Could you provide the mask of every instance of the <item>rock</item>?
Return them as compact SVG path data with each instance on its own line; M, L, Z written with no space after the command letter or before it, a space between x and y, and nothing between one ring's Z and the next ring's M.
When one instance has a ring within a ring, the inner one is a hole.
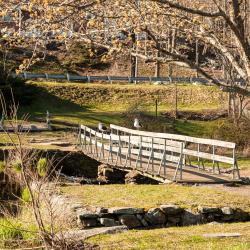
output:
M89 227L96 227L98 224L96 219L88 218L83 218L79 221L78 219L78 225L84 227L84 228Z
M94 219L98 218L98 214L90 213L81 213L77 215L79 216L78 217L80 220L85 219Z
M141 175L138 171L134 170L131 171L125 175L125 183L128 184L159 184L159 182L155 180L145 176Z
M62 239L63 240L67 239L71 240L73 239L77 241L84 240L85 240L96 235L105 234L111 234L120 233L128 230L128 228L127 227L123 225L124 226L105 227L95 228L91 229L79 230L75 230L63 232L61 232L57 235L58 239Z
M223 207L222 209L221 207L222 214L227 215L233 215L234 213L233 209L230 207Z
M181 217L179 216L169 216L171 217L167 217L167 222L168 226L175 226L179 225L181 221Z
M139 208L125 207L112 207L114 208L109 208L108 211L108 213L116 214L120 215L118 214L132 214L130 215L136 214L140 214L144 213L144 209L143 208Z
M182 219L181 217L182 223L183 226L194 225L201 223L202 217L202 215L200 214L191 213L193 212L190 210L184 210L184 213L182 215Z
M139 214L136 214L136 216L141 223L144 227L147 227L148 225L147 221L145 220L143 215Z
M219 225L222 224L216 221L214 221L207 224L210 225Z
M141 227L142 225L138 219L135 215L125 214L127 215L123 215L119 216L119 220L121 224L126 226L130 229Z
M31 131L37 131L38 129L36 125L31 125L30 128Z
M102 181L100 182L114 183L112 184L119 183L124 183L125 174L126 174L125 172L118 169L113 168L109 165L105 164L100 164L102 165L98 166L98 176L97 180Z
M230 222L234 221L234 216L232 215L223 215L221 219L221 221L226 222Z
M100 218L100 224L106 227L111 227L120 225L119 224L119 222L117 222L113 219L109 218Z
M157 82L153 82L153 85L162 85L164 83L160 81L155 81Z
M183 212L183 209L175 205L174 205L168 204L170 205L161 205L160 208L166 215L175 215L179 214Z
M240 178L243 184L249 185L250 183L250 178L248 177L242 177Z
M236 209L234 212L234 219L232 220L237 221L244 222L249 220L250 218L250 214L240 209Z
M106 208L101 207L97 207L96 209L96 213L100 214L103 213L108 213L108 209Z
M203 234L202 236L206 238L217 238L232 237L239 237L242 235L239 233L210 233L208 234Z
M97 222L98 214L94 213L90 213L92 212L85 210L87 209L81 209L76 211L77 217L77 224L81 227L85 228L86 227L93 227L97 226Z
M166 220L166 217L164 213L158 208L151 208L153 209L149 209L147 213L145 214L145 218L149 223L153 225L157 225L161 224L161 225L165 224Z
M217 214L221 213L221 210L219 208L215 207L205 207L199 206L198 208L198 212L203 214L210 213L219 213Z
M99 218L108 218L113 219L114 218L114 214L106 213L100 213L99 216Z

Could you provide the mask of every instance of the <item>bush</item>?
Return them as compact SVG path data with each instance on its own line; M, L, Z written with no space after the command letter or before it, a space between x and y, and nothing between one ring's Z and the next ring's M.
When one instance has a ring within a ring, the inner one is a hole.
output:
M20 173L22 169L22 166L20 161L18 161L13 164L13 169L18 173Z
M40 177L44 177L46 175L47 169L47 160L46 158L43 158L39 159L39 160L37 164L37 170Z
M246 148L250 147L250 127L248 121L244 120L241 120L237 125L232 122L234 121L228 120L222 120L218 125L214 132L214 138L222 139L223 140L235 142L238 146L242 148Z
M0 240L20 239L22 238L22 234L21 225L22 227L21 223L16 220L12 219L9 220L9 219L0 218Z
M24 188L22 191L22 195L21 196L23 201L26 202L30 202L30 193L28 189L29 188Z

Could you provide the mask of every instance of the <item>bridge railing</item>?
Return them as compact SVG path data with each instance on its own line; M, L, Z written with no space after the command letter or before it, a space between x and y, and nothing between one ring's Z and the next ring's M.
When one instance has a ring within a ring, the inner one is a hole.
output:
M148 173L152 175L157 175L167 177L168 173L168 163L175 167L175 171L173 177L174 181L178 178L182 181L182 169L184 161L183 154L184 142L172 141L165 138L160 138L149 136L146 133L139 136L137 136L135 132L128 135L124 135L111 133L109 134L101 133L86 126L82 125L80 127L79 139L81 148L85 153L98 160L117 166L132 169L136 169L140 171Z
M181 135L165 133L159 133L135 130L111 124L110 126L112 133L123 134L131 134L139 136L147 135L151 137L158 138L160 144L162 145L162 141L160 139L164 140L165 139L184 143L183 153L184 157L184 165L189 164L189 166L194 166L198 168L198 170L206 170L205 167L204 160L209 160L212 164L212 170L214 174L217 171L220 175L221 169L219 164L222 163L233 166L230 170L233 174L233 179L239 179L240 175L235 151L236 144L235 143L217 140L211 139L199 138ZM192 164L191 158L197 159L197 165ZM178 152L179 148L173 148L171 152ZM230 155L229 156L225 154L225 151L229 151ZM219 148L222 153L219 154Z

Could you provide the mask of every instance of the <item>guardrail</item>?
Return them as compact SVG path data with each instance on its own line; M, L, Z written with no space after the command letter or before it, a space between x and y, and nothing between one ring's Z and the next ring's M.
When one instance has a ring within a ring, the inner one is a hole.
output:
M116 76L85 76L66 74L58 74L38 73L40 74L32 73L24 72L24 73L16 75L17 74L13 74L11 75L21 77L28 80L29 79L37 79L56 80L60 80L73 81L84 82L88 83L100 81L103 82L126 82L130 83L141 82L159 82L165 84L169 84L174 82L177 83L186 83L206 85L214 85L208 79L200 77L143 77L145 76L139 77ZM242 79L238 79L237 78L236 83L240 85L244 85L245 81ZM224 79L219 79L217 80L224 83Z

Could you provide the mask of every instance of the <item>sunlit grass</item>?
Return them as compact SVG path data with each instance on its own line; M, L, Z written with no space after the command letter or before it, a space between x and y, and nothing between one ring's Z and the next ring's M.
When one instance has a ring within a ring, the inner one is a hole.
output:
M106 235L101 235L88 239L87 242L98 244L102 250L108 250L113 249L117 250L130 249L137 250L135 249L152 250L164 249L175 250L187 250L185 249L198 250L210 249L213 250L246 250L250 249L250 222L246 223L238 223L214 225L203 225L184 227L166 228L150 230L131 230L120 234ZM243 235L236 238L206 238L202 235L209 233L239 233Z
M104 186L86 185L88 186L68 187L62 187L62 192L75 197L80 200L86 205L102 206L106 207L121 206L127 206L148 208L158 206L162 204L166 204L173 203L185 207L195 209L200 205L209 206L227 206L238 207L250 211L250 200L247 200L245 196L230 194L229 192L206 187L193 187L173 185L108 185Z

